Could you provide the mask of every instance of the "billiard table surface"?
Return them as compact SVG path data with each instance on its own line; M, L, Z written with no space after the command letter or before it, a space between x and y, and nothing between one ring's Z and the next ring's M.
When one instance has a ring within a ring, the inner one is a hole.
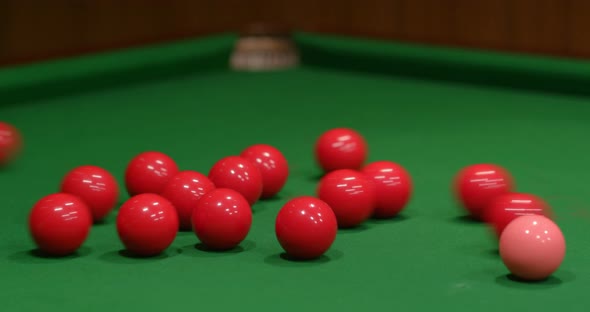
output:
M302 33L295 36L303 61L298 68L268 72L236 72L228 68L228 59L237 36L228 34L4 69L0 71L0 119L15 124L22 132L26 146L18 160L0 171L2 217L0 221L0 289L4 311L101 311L114 310L161 311L166 309L291 311L418 310L495 311L502 309L552 311L563 309L582 310L590 305L586 287L590 282L590 249L588 231L590 224L587 175L590 171L588 135L590 131L590 62L414 45ZM282 150L290 164L290 179L277 197L254 204L252 229L240 247L228 252L208 252L199 247L195 234L182 231L164 254L151 258L134 258L125 253L115 230L116 209L104 222L94 225L86 242L76 254L63 258L46 258L38 253L27 231L27 217L32 206L40 197L57 191L63 174L77 165L91 164L101 166L115 174L121 187L120 204L128 198L123 185L123 173L131 157L145 150L159 150L174 158L181 169L206 173L219 158L236 154L253 143L268 143ZM297 195L314 195L321 173L312 157L315 140L323 131L335 127L352 127L364 135L370 148L368 161L391 160L403 165L412 175L414 190L410 203L398 217L390 220L370 220L355 229L340 230L330 251L315 261L297 262L286 259L274 233L274 220L283 203ZM512 278L500 259L496 241L487 225L469 220L451 193L451 180L462 167L483 161L505 166L514 176L518 190L542 196L552 207L567 242L566 258L556 274L541 282L525 283Z

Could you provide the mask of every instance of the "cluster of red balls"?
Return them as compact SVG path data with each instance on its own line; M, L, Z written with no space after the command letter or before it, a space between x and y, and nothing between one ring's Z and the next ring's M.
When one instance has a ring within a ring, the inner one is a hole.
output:
M540 280L545 279L555 272L561 264L565 255L565 241L562 231L555 222L555 217L548 203L538 196L530 193L517 192L514 179L510 172L501 166L493 164L477 164L463 168L456 176L454 186L455 194L460 203L466 210L471 218L489 225L498 241L500 255L503 262L508 269L515 277L525 280Z
M317 187L315 196L301 196L291 200L281 208L276 220L276 233L282 247L290 257L303 260L318 258L328 250L336 239L338 229L356 227L371 218L394 218L406 207L410 199L413 187L410 175L401 165L391 161L382 160L366 164L368 156L368 143L357 131L347 128L335 128L322 133L315 145L315 158L323 173Z
M139 154L130 161L125 172L125 186L130 197L119 208L116 223L118 235L128 251L141 256L158 255L171 245L179 230L192 230L205 247L217 250L226 250L236 247L246 238L252 223L252 207L258 200L273 197L283 189L289 175L288 163L281 151L271 145L257 144L247 148L238 155L224 157L214 164L207 175L191 170L180 171L174 159L160 152L150 151ZM398 215L409 202L412 192L412 181L408 172L399 164L385 160L368 163L368 144L358 132L345 128L335 128L322 133L315 144L315 160L323 172L314 196L304 195L290 199L280 208L275 221L275 233L280 245L290 257L298 259L314 259L324 254L334 242L339 228L357 227L370 218L392 218ZM517 277L528 280L542 280L558 269L565 256L565 240L548 204L536 195L516 191L514 179L506 169L494 164L478 164L465 167L457 175L453 184L456 197L472 218L490 225L498 239L500 256L509 271ZM120 191L116 180L110 172L97 166L87 165L74 168L62 178L59 192L45 196L34 205L29 215L29 230L40 250L52 255L61 256L75 252L86 239L93 223L100 222L117 206ZM0 122L0 166L6 165L18 155L22 148L22 138L15 126Z
M252 206L259 200L273 197L283 189L289 175L288 163L282 152L270 145L256 144L246 148L238 155L221 158L210 169L207 175L191 170L180 170L172 158L161 152L149 151L138 154L128 163L124 176L126 190L130 197L119 207L116 218L117 233L126 250L137 256L155 256L169 247L179 231L193 231L203 246L213 250L228 250L237 246L246 238L252 224ZM412 187L409 174L398 164L388 161L380 161L364 165L367 155L367 143L354 129L331 129L321 135L316 144L316 160L325 174L320 180L316 196L302 195L289 200L280 208L275 221L275 234L280 245L292 259L314 259L324 254L334 242L338 228L358 226L370 217L389 218L396 216L408 202ZM104 168L92 165L75 167L65 174L61 182L59 192L45 196L35 203L29 215L29 231L39 249L50 255L63 256L75 252L87 239L93 223L101 222L117 207L120 193L116 178Z
M231 249L240 244L248 234L252 223L252 205L262 198L272 197L282 189L288 177L287 161L280 151L270 145L258 144L247 148L238 156L229 156L216 161L207 175L191 170L181 170L171 157L161 152L147 151L135 156L128 164L124 174L125 186L130 197L119 207L116 219L117 233L126 250L137 256L153 256L161 253L171 245L179 230L192 230L206 248L217 250ZM39 249L50 255L63 256L74 252L85 242L93 223L101 222L112 211L116 208L120 192L118 183L113 175L103 168L91 165L75 167L63 177L59 192L42 197L32 208L29 218L30 232Z

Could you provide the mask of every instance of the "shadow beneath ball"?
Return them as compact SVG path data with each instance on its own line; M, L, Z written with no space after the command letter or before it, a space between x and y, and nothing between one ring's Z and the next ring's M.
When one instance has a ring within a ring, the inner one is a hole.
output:
M308 176L308 181L313 182L319 182L321 179L325 174L320 172L321 173L314 173Z
M95 221L94 221L92 225L98 227L104 226L109 224L108 223L105 219L101 219L103 220Z
M362 224L352 227L347 227L339 228L338 230L339 234L341 233L345 234L350 233L356 233L363 232L371 228L370 227L366 222L364 223L360 223Z
M499 258L500 256L499 249L497 248L493 248L487 251L486 252L487 255L494 258Z
M94 227L101 227L113 224L112 220L109 220L109 218L106 218L98 221L94 221L93 224Z
M119 206L116 206L111 212L102 219L97 221L93 221L93 226L98 227L109 226L115 224L116 224L116 218L117 212L116 214L115 208L118 209Z
M461 216L453 217L451 220L452 222L462 224L480 224L484 223L480 220L476 219L469 215L465 215Z
M260 200L260 201L251 206L251 210L253 215L264 212L268 207L269 203L270 205L271 203Z
M98 258L101 260L107 262L119 264L136 264L142 262L154 262L163 260L168 258L175 254L183 252L180 250L175 248L171 248L159 254L151 256L146 256L138 255L133 253L128 250L124 249L113 251L108 252L103 254Z
M193 229L179 229L179 231L177 233L177 237L194 237L195 234L194 233L192 230Z
M17 166L19 166L18 161L19 163L18 159L13 159L15 160L10 161L7 163L0 164L0 172L1 170L3 174L15 173L18 172Z
M240 253L246 250L240 245L230 249L217 249L211 248L201 243L198 243L194 245L194 248L198 250L203 252L214 253L221 253L225 254L232 253Z
M262 202L266 202L271 203L282 201L284 196L280 194L275 194L274 196L266 198L260 198L261 203Z
M533 281L522 279L512 274L502 274L496 278L496 283L502 286L510 288L525 289L545 289L557 287L563 283L562 279L553 275L545 279L541 280L537 280Z
M9 260L21 263L60 263L65 261L69 261L87 256L91 253L91 248L83 246L73 253L68 255L62 256L55 256L47 253L39 249L34 249L23 251L18 252L10 255L8 257Z
M150 259L155 260L168 258L170 256L169 255L166 251L156 255L148 255L150 256L143 255L133 254L135 253L128 251L130 250L123 249L118 251L118 254L122 257L128 258L131 259Z
M337 260L343 257L343 253L338 250L330 249L327 253L317 258L313 259L306 260L294 258L283 252L267 256L264 260L265 263L275 266L284 267L311 267L326 264Z
M278 253L279 258L286 261L298 263L316 263L320 264L321 263L325 263L331 261L330 257L326 255L321 255L320 257L312 259L301 259L293 257L284 252L279 254Z
M257 245L252 241L248 240L244 240L241 244L233 248L220 250L211 248L202 243L193 244L186 246L182 248L184 254L195 257L214 257L227 256L239 254L254 249Z

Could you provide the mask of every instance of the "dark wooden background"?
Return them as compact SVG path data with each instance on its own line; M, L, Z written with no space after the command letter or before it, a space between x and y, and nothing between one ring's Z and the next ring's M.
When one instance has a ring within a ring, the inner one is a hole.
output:
M250 22L262 21L286 23L297 30L368 37L422 43L583 58L590 58L590 1L586 0L368 0L359 5L360 1L346 0L274 0L217 0L142 0L0 0L0 65L7 65L151 43L235 30Z

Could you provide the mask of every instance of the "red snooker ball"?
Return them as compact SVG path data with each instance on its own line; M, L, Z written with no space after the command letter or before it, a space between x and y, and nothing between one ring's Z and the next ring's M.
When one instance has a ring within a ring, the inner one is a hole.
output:
M120 208L117 217L116 225L119 237L126 249L135 255L140 256L154 256L160 254L169 247L175 238L179 227L179 223L177 213L173 205L166 199L160 195L148 193L144 193L129 198Z
M514 191L514 185L513 178L507 170L500 166L492 164L475 164L464 168L456 175L454 183L454 191L456 197L473 219L478 220L482 220L486 206L489 204L494 197Z
M319 198L325 202L331 207L335 214L338 222L338 226L342 228L348 228L357 226L364 222L373 214L376 202L376 189L374 183L370 179L360 172L348 169L340 169L327 174L320 180L317 192Z
M499 245L499 252L504 264L513 275L523 280L534 281L544 280L553 274L560 266L565 256L566 246L565 239L558 225L548 218L540 215L527 215L516 218L507 225L500 238Z
M377 161L367 165L362 169L362 173L364 174L375 183L376 191L376 204L373 216L377 218L390 218L399 214L405 207L410 199L412 193L413 187L411 178L408 172L399 164L389 161Z
M81 198L90 208L94 222L98 222L102 220L114 209L117 204L119 195L119 187L117 181L111 173L100 167L88 165L76 167L67 173L62 180L61 187L61 192L75 195Z
M507 225L519 216L536 214L539 215L544 215L550 218L552 217L550 206L541 198L532 194L512 192L506 194L500 195L494 198L487 207L484 220L493 227L498 239Z
M175 208L178 214L180 226L180 230L191 230L191 218L193 210L202 196L215 188L214 184L208 179L208 177L198 172L187 170L175 174L162 191L161 195L170 201Z
M232 189L240 193L248 202L250 206L254 205L261 196L263 188L263 182L261 173L255 164L245 158L237 156L228 156L217 161L212 167L208 175L209 178L217 188L227 188Z
M275 233L280 245L284 249L288 256L294 259L307 260L318 258L326 252L331 246L335 240L337 234L338 226L336 216L328 204L317 198L309 196L301 196L290 200L281 208L276 218L275 225Z
M324 132L318 139L315 146L315 157L317 162L324 172L328 172L340 169L350 169L359 170L364 163L368 155L368 145L364 137L354 130L346 128L336 128Z
M251 208L247 200L238 192L234 190L225 188L218 188L203 195L195 207L192 214L192 225L194 233L204 246L213 250L227 250L238 246L246 237L249 232L252 222L252 213Z
M11 124L4 122L0 122L0 167L6 166L14 160L22 150L23 143L22 142L22 136L17 128Z
M130 196L146 193L152 193L159 194L168 182L179 170L175 161L170 157L163 153L155 151L148 151L136 155L129 163L125 172L125 182L127 190Z
M258 144L247 147L239 156L241 156L255 164L261 173L263 184L263 188L261 198L271 198L281 191L287 180L289 172L288 162L280 150L272 146L264 144Z
M29 231L35 243L42 252L52 256L65 256L73 253L80 248L88 236L92 225L92 216L89 208L83 200L74 195L62 193L54 193L46 196L37 201L30 212L29 219Z

